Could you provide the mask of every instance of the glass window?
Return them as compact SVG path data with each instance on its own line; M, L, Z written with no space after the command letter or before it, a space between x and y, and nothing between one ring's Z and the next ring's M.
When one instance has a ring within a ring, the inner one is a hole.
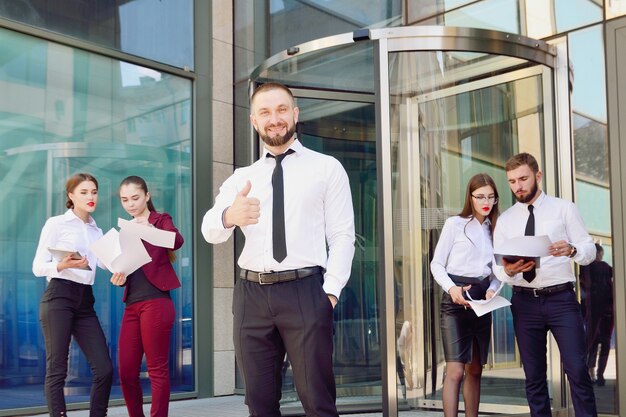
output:
M374 93L373 52L372 42L357 42L295 56L292 60L285 60L269 68L260 75L263 79L276 80L290 86L291 88L304 87L310 87L368 93ZM338 76L338 74L350 74L349 77Z
M552 138L544 128L547 119L544 113L544 81L549 69L519 59L485 54L434 51L390 53L389 70L390 96L394 272L395 284L398 290L395 308L398 363L402 395L399 399L399 407L420 408L426 404L441 405L444 362L440 317L442 290L431 276L430 265L445 219L462 211L466 184L471 176L480 172L489 174L498 186L500 198L497 206L503 211L514 203L504 171L504 163L511 155L521 151L532 151L541 161L543 144ZM492 338L487 365L484 370L481 407L496 412L511 414L527 412L522 367L515 344L512 314L508 308L493 312ZM511 289L507 287L502 290L509 299Z
M100 199L94 218L104 232L117 225L117 217L128 218L117 198L118 184L127 175L139 175L146 179L157 211L169 212L187 242L178 252L174 266L183 287L171 292L177 313L170 348L170 367L173 392L192 391L194 387L192 347L193 343L191 163L191 81L173 75L126 63L10 31L0 28L0 237L0 349L0 374L13 382L0 386L0 409L36 406L44 405L45 348L38 319L39 301L46 286L46 279L33 277L31 267L41 228L47 218L65 212L64 184L68 176L77 172L90 172L98 179ZM96 309L110 347L113 362L117 364L118 338L123 308L122 300L123 290L109 283L110 273L98 269L95 283ZM67 395L69 403L89 401L90 368L82 354L74 344L71 349ZM112 398L121 398L116 372ZM149 383L144 389L149 396Z
M600 121L606 122L606 98L605 87L606 83L605 76L605 64L603 34L601 24L593 27L570 33L568 39L570 59L574 74L573 81L572 106L573 111L589 116Z
M389 27L402 25L402 11L401 0L391 0L383 2L375 0L316 0L303 2L298 0L270 0L270 31L271 43L270 56L292 46L312 40L332 35L349 32L366 27Z
M469 27L496 30L513 33L520 33L519 22L518 0L487 0L475 3L462 8L451 11L445 14L445 25L450 26ZM497 15L497 19L493 18Z
M601 1L591 0L553 0L556 12L556 16L557 32L559 33L597 22L602 21L602 5Z
M111 1L103 1L89 2L73 0L62 2L16 0L11 2L5 1L0 2L0 16L37 27L67 35L149 59L182 68L194 69L193 38L193 0L135 0L115 2Z

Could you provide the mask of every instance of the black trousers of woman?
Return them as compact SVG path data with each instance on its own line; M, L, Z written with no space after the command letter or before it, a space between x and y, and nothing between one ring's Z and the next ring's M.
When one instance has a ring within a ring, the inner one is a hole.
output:
M46 348L46 365L45 392L51 417L66 417L66 407L63 389L68 370L68 360L70 343L72 335L86 357L93 374L90 401L90 417L106 417L112 382L113 369L105 337L94 309L94 297L91 285L85 285L62 279L55 278L50 281L41 299L39 312Z

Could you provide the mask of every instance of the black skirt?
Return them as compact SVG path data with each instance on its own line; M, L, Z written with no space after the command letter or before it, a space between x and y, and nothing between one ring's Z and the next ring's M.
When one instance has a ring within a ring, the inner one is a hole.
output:
M441 328L444 351L445 362L452 362L471 363L475 339L478 347L480 360L482 365L487 363L491 333L492 316L490 312L478 318L472 309L467 309L463 306L454 303L448 293L443 293L441 305ZM473 284L470 293L474 300L484 299L486 291L489 285L489 279L483 279L456 277L451 277L459 286L464 286L470 283Z

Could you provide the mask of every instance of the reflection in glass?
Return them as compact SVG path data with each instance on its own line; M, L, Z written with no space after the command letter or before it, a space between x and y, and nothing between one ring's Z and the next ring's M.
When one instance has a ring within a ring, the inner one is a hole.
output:
M35 0L0 1L0 16L36 27L52 31L181 68L188 67L194 69L193 40L193 0L168 0L154 1L148 0L77 2L72 3Z
M193 331L191 237L191 81L6 30L0 29L0 211L0 302L0 375L12 381L9 389L21 395L0 395L0 409L45 405L42 386L45 369L44 345L38 320L38 304L47 282L32 275L31 266L42 225L47 218L65 211L64 181L75 172L91 172L99 181L100 202L94 219L105 232L117 224L117 217L128 218L117 198L118 183L129 174L139 175L147 179L156 209L170 213L187 242L177 253L178 259L174 265L183 287L172 292L177 318L171 340L170 359L173 392L194 390L192 359ZM95 287L96 309L109 343L113 362L117 363L118 334L123 310L122 290L109 284L110 273L98 269ZM90 367L76 346L72 346L69 357L68 403L89 401ZM119 382L116 375L112 398L120 398ZM148 383L143 392L148 396L150 391Z
M458 9L453 10L445 14L445 26L469 27L496 30L512 33L520 33L519 13L518 6L518 0L483 0Z
M291 0L270 0L270 25L271 43L270 56L295 45L332 35L350 32L362 28L402 26L402 0L390 0L382 2L373 0L313 0L309 1Z
M292 88L305 87L344 91L370 93L374 93L373 47L371 42L357 42L300 55L288 60L282 61L263 72L260 76L259 82L266 80L272 80L284 83Z
M574 32L568 34L569 56L574 74L573 80L572 107L573 111L603 122L607 121L606 100L605 60L604 51L603 30L601 24Z
M613 414L617 411L615 402L616 388L615 343L614 334L613 269L605 260L604 247L596 242L596 259L589 265L580 267L579 279L581 290L581 309L585 324L587 340L587 365L589 374L592 379L597 400L598 412L604 414Z
M553 0L556 11L557 32L560 33L597 22L602 20L603 9L601 0Z
M467 181L474 173L485 172L494 178L500 191L499 210L504 211L514 203L503 168L505 161L514 153L527 150L541 156L542 145L545 141L543 105L543 74L546 69L521 60L475 53L433 52L404 52L390 55L390 75L392 135L392 179L394 255L395 284L397 288L396 327L399 367L404 373L404 382L397 396L410 408L418 408L423 404L440 404L444 364L439 318L441 288L432 281L429 266L444 221L461 210ZM492 340L487 368L483 374L481 410L506 413L527 412L523 373L515 343L511 312L506 308L493 312ZM510 287L503 290L506 297L510 297Z

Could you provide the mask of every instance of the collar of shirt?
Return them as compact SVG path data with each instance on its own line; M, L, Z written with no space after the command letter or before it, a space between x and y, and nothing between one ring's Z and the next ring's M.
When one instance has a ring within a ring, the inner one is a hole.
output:
M76 215L72 209L68 209L63 215L63 221L68 222L78 222L83 223L91 227L97 228L97 226L93 217L89 216L89 221L86 223Z
M545 200L546 194L541 190L539 190L539 195L535 201L532 204L535 209L537 209L541 207ZM526 213L528 213L528 207L531 203L525 203L517 202L516 205Z
M284 153L291 149L294 151L294 156L300 156L304 149L305 149L301 142L297 139L295 139L293 143L286 149ZM261 156L260 160L265 163L269 160L275 161L273 157L268 157L268 153L269 154L276 156L275 154L270 151L265 147L264 146L265 151L264 151L262 156Z

